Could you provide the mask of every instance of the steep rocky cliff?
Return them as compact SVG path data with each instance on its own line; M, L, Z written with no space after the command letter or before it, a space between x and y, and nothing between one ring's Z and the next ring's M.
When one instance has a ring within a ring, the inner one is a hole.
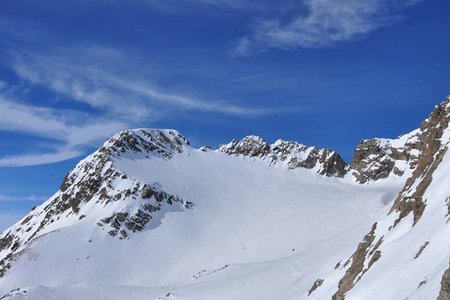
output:
M332 290L334 284L336 290L333 295L332 300L371 298L375 295L381 299L448 299L449 282L447 269L450 256L450 243L446 237L450 233L448 211L450 191L450 156L447 150L450 143L450 97L437 106L428 118L421 124L420 129L407 136L400 148L388 142L381 147L379 141L374 140L364 142L356 156L366 151L372 153L375 162L380 158L392 162L393 156L402 158L414 170L388 211L386 217L375 223L356 248L355 252L349 257L343 265L338 265L335 271L329 274L329 278L324 276L329 285L327 289ZM392 163L377 164L387 172L395 172ZM340 279L337 283L335 273L340 274ZM418 155L410 155L413 149ZM319 292L316 299L322 299Z

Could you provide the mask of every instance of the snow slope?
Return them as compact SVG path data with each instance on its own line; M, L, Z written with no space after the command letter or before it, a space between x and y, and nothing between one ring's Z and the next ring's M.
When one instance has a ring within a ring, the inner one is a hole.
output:
M192 208L168 206L159 211L160 216L153 218L143 231L129 232L126 239L119 235L109 235L109 224L98 226L97 222L118 211L131 211L145 201L139 194L135 199L125 198L107 203L99 200L79 204L78 213L60 213L34 237L34 242L24 244L20 254L12 262L4 277L0 279L1 293L5 294L14 288L30 286L45 286L53 289L39 288L36 295L45 291L58 294L80 289L95 298L97 290L110 290L101 286L136 286L145 294L165 295L169 292L187 299L248 299L254 297L261 299L272 299L278 295L295 298L306 293L315 277L354 244L380 214L386 197L392 199L401 186L395 182L367 187L333 178L324 177L304 168L291 170L281 165L268 166L265 161L256 158L236 157L217 151L200 151L183 144L181 152L169 159L158 156L148 158L127 152L102 167L108 172L108 165L113 164L116 171L127 175L126 179L117 182L113 181L111 190L126 190L136 182L158 187L193 204ZM86 163L93 169L95 158L91 156L79 164L74 173L77 177L72 185L78 182ZM38 213L60 196L60 192L33 213L39 225L42 218ZM86 284L99 286L93 289L83 288Z

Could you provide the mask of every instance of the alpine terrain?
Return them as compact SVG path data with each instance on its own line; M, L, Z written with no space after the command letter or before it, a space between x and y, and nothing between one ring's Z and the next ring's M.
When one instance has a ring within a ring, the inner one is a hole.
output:
M126 130L113 136L96 151L81 161L64 179L59 190L49 199L0 235L0 295L5 299L268 299L398 300L450 299L450 151L450 96L429 115L419 128L396 139L372 139L362 141L357 147L352 161L348 164L335 151L306 146L296 142L279 140L272 144L257 136L249 136L212 149L208 145L196 150L183 135L175 130L149 129Z

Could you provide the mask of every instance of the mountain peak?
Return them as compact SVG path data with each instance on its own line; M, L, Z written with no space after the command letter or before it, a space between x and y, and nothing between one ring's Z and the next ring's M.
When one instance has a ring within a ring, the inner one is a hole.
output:
M99 150L107 153L111 155L115 155L122 156L131 153L135 155L139 153L142 155L147 156L151 154L160 156L164 158L171 158L174 153L179 153L183 152L183 146L190 146L190 142L176 130L170 129L151 129L141 128L139 129L130 129L119 132L109 139Z
M239 141L235 139L228 144L219 146L218 151L223 152L227 154L232 154L248 156L253 157L262 157L268 154L270 150L270 145L261 137L253 135L250 135L245 137Z
M407 134L401 136L396 139L382 139L378 138L362 140L356 149L350 166L352 174L358 182L363 183L387 178L392 175L402 177L405 173L408 178L416 168L420 154L426 149L428 144L434 140L438 140L442 139L442 130L447 127L450 121L450 95L443 102L436 106L432 113L420 124L419 128Z

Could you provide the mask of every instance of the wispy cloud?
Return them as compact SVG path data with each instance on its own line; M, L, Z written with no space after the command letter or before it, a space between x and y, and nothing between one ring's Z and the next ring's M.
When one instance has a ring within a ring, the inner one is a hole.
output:
M23 196L17 195L10 195L0 194L0 201L43 201L49 198L48 197L47 195L37 195L33 194L29 195L21 195Z
M77 49L78 53L84 53L84 60L75 62L73 58L74 52L68 49L62 49L59 54L50 56L22 51L13 53L13 62L11 66L19 76L35 84L39 84L47 87L74 100L84 102L94 107L104 108L112 112L123 115L127 114L136 118L148 118L152 116L156 118L163 111L186 111L193 110L209 112L214 112L233 115L262 115L271 113L271 110L233 104L228 101L217 99L200 99L194 96L163 91L151 83L151 78L145 80L126 75L126 73L115 70L98 62L100 57L111 55L111 60L122 61L128 61L128 57L116 50L108 48L93 48L85 50Z
M395 0L306 0L290 2L288 9L281 9L278 17L267 18L260 20L253 25L250 34L241 38L237 43L233 52L233 56L247 56L254 52L263 51L270 48L277 48L290 50L300 48L319 48L331 46L344 41L350 41L364 37L373 31L381 27L395 23L400 19L399 10L403 8L421 2L416 0L402 2Z
M0 158L0 167L19 167L49 164L67 160L73 158L78 157L84 154L84 151L67 148L62 148L56 152L50 153L46 153L38 154L40 153L23 154L7 156Z
M81 156L86 152L87 146L97 143L118 131L126 128L145 125L146 126L169 115L186 112L210 112L238 116L257 116L278 113L274 110L256 107L248 107L226 101L208 99L204 100L186 94L166 92L155 86L151 79L146 80L138 78L140 74L131 75L123 66L112 65L111 61L129 62L130 58L121 52L112 48L92 47L84 49L58 49L57 53L45 54L24 50L14 45L7 45L14 50L9 52L9 66L19 77L32 85L44 87L62 96L68 101L83 102L98 112L94 116L92 112L43 107L26 101L4 82L0 82L0 130L25 133L52 141L54 148L48 151L28 153L17 153L0 157L0 167L8 167L27 166L53 163ZM75 52L79 58L74 60Z
M148 0L144 2L153 8L157 8L164 12L173 13L185 13L189 12L192 13L193 9L191 8L198 8L194 11L198 13L200 9L204 8L209 9L213 8L225 11L228 10L237 10L249 12L263 12L275 6L279 6L278 2L271 0L249 0L245 1L237 0L155 0ZM206 10L202 11L206 13ZM136 0L141 2L141 0Z
M86 117L80 119L80 124L74 125L67 123L71 118L66 116L72 114L80 117L80 113L69 111L38 107L18 103L3 94L0 94L0 130L26 133L53 141L53 145L56 150L43 153L26 153L10 155L0 158L0 167L11 167L37 165L57 162L84 155L85 147L118 131L127 127L127 123L119 121L112 121L102 118L91 121Z

